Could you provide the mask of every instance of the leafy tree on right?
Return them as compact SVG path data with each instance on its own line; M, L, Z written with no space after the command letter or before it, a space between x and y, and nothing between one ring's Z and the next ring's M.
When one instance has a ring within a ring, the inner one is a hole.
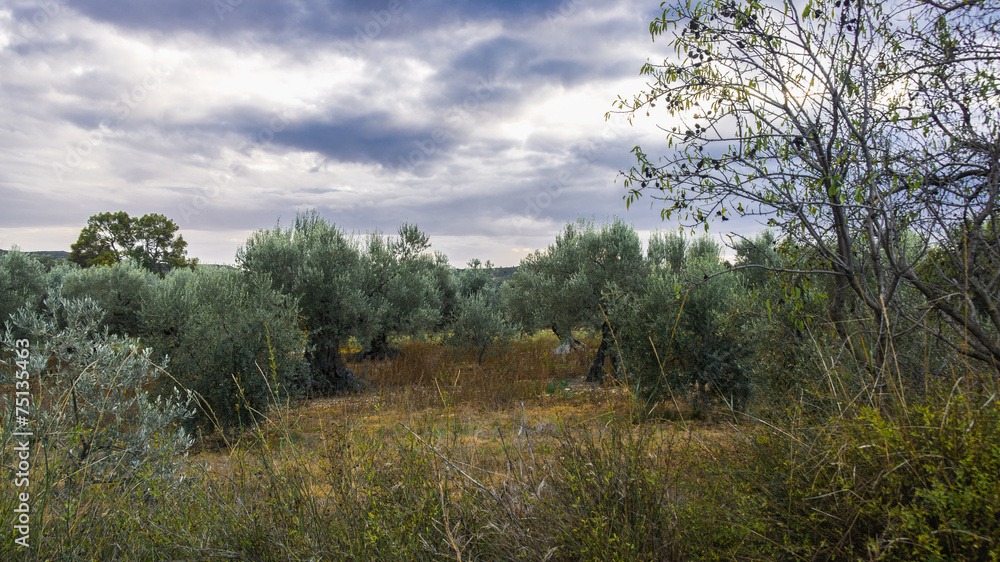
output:
M826 310L838 336L877 376L890 366L894 339L915 332L931 335L952 351L1000 370L1000 275L994 266L1000 258L997 200L1000 177L1000 129L995 101L1000 97L1000 5L983 1L882 3L854 0L769 3L712 0L668 3L649 27L653 39L665 36L678 56L641 67L650 87L630 100L619 98L617 110L632 119L640 113L662 112L669 152L660 157L635 146L636 166L625 174L628 204L645 195L664 200L661 215L693 228L736 217L754 217L778 231L783 247L797 254L780 269L825 276L832 280ZM859 337L863 318L868 317L876 333ZM758 263L746 267L777 267Z

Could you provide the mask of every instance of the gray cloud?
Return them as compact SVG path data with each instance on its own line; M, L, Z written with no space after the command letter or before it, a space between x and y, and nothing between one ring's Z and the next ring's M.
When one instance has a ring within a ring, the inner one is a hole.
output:
M656 9L636 0L584 0L487 2L315 0L58 1L59 10L48 15L37 1L17 0L0 9L0 148L0 199L19 210L0 219L0 243L34 249L67 249L90 215L105 211L160 212L176 220L189 241L191 254L209 262L230 262L240 239L252 231L292 220L296 211L314 207L349 231L394 230L401 220L418 223L457 265L474 256L510 266L532 249L546 246L564 223L577 217L625 214L616 172L631 165L630 148L639 142L656 146L656 132L607 125L602 118L614 97L642 87L636 71L651 51L645 27ZM642 229L659 227L658 214L642 210L627 215Z

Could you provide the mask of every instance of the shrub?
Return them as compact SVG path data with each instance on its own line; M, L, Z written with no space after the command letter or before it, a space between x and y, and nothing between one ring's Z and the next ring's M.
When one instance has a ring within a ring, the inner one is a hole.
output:
M795 424L804 420L797 413L781 431L761 431L750 436L715 473L731 484L721 493L709 497L710 504L729 507L728 520L715 522L735 532L725 540L743 543L747 554L770 558L810 557L814 559L967 560L996 559L1000 554L1000 449L996 443L1000 428L1000 410L995 391L985 393L957 389L932 392L923 402L895 411L865 407L847 412L822 424Z
M225 428L247 423L263 414L274 399L282 400L301 395L307 384L303 358L304 336L299 328L295 302L270 288L270 281L255 275L246 276L233 268L202 268L195 270L174 270L163 279L143 310L147 323L147 339L157 357L170 357L172 378L160 381L169 389L175 380L185 388L197 392L203 403L195 422L205 426L216 423Z
M0 327L19 309L25 307L31 310L38 310L47 293L45 269L41 263L30 255L20 251L15 247L9 252L0 256Z
M499 291L495 288L485 288L461 300L455 320L452 326L452 334L448 341L453 346L476 349L478 363L482 365L485 354L492 348L501 346L516 336L520 330L519 326L508 318L500 308Z
M125 336L141 337L144 327L142 315L142 305L152 294L159 277L132 260L125 260L110 266L100 266L73 270L62 278L62 294L68 298L79 298L88 297L96 301L105 312L103 324L113 334Z
M709 278L725 269L719 258L720 247L706 237L686 245L678 235L664 237L655 235L650 243L651 265L644 292L632 294L618 293L610 316L628 368L636 375L636 387L640 395L651 402L676 393L684 395L696 390L696 400L705 405L712 398L722 401L738 410L744 409L750 396L750 372L746 363L753 350L742 343L743 317L739 312L742 292L741 280L729 274Z
M29 342L30 358L27 371L36 391L45 393L34 397L33 410L35 441L44 448L51 480L71 483L96 482L124 482L139 476L171 476L176 468L175 456L185 451L192 441L178 424L191 415L191 399L174 390L170 396L151 399L145 388L153 379L156 367L150 360L150 351L140 346L138 341L109 334L100 328L103 312L92 299L67 299L58 294L46 300L47 311L40 313L22 307L11 322L22 330ZM3 344L9 349L15 349L14 332L7 329ZM14 419L9 410L3 414L6 420Z

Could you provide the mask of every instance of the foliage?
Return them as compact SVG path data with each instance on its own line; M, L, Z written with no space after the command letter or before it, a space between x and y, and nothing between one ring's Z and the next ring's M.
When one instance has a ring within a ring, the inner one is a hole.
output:
M335 226L314 211L297 215L293 226L287 229L277 226L273 229L255 232L237 252L236 261L245 272L265 275L278 292L296 299L308 338L306 357L312 370L312 380L317 390L336 391L360 387L360 382L344 363L341 348L351 336L358 333L363 319L372 316L359 275L361 258L357 245Z
M439 304L439 323L431 328L435 331L443 331L454 318L459 297L458 281L455 269L448 264L446 256L440 253L435 253L435 267L431 268L430 275L436 291L436 300Z
M14 247L11 251L0 256L0 327L19 309L24 307L30 310L38 310L47 293L47 288L45 272L43 265L31 256Z
M454 375L469 369L439 361L448 354L431 342L407 342L407 352L395 360L371 364L372 369L403 368L408 386L290 407L284 404L233 437L223 451L209 451L197 462L185 462L178 478L148 478L144 470L119 485L98 482L68 495L55 472L48 489L40 479L31 496L41 524L30 551L16 550L11 540L0 541L0 557L111 559L182 558L435 560L439 559L660 560L717 559L760 560L836 560L993 559L1000 553L1000 492L996 475L1000 467L1000 412L995 381L986 373L965 372L959 385L929 383L923 397L897 397L888 406L874 407L879 398L843 393L845 373L828 371L821 385L800 388L807 399L827 400L835 387L843 400L838 414L803 413L800 400L783 400L787 413L758 424L636 423L629 398L613 390L558 397L540 396L539 386L518 395L524 404L495 403L480 390L480 385L513 386L526 376L551 381L538 356L556 340L550 335L514 342L516 369L503 370L492 357L488 375L471 382ZM10 518L17 503L0 493L0 518ZM423 353L437 355L418 374L414 358ZM0 433L5 452L10 431Z
M366 347L362 352L362 357L384 359L394 352L389 349L388 338L393 335L415 335L440 324L442 303L440 291L448 289L441 286L439 269L447 271L447 259L443 254L431 255L425 253L430 247L429 237L415 226L404 223L399 228L397 238L386 237L377 232L368 234L361 257L357 283L361 287L364 304L364 312L358 329Z
M677 514L673 471L658 460L668 458L673 444L658 439L652 428L627 429L610 423L603 431L575 433L568 431L559 438L559 462L554 472L551 493L543 498L541 511L548 524L541 527L543 533L555 535L551 539L564 559L660 560L677 558L682 549L678 530L675 525Z
M747 360L754 350L739 337L744 328L746 298L742 297L743 287L738 279L728 275L718 275L726 270L720 262L720 246L705 236L689 243L679 234L653 233L649 244L650 261L645 290L635 294L617 293L612 321L616 329L617 342L625 354L628 368L636 374L636 389L649 402L697 390L696 400L705 406L710 397L721 400L737 410L745 409L751 388L750 371Z
M587 376L589 381L602 380L605 357L610 354L616 363L618 356L611 351L611 327L606 320L612 302L606 296L610 290L632 294L640 290L644 268L641 244L634 230L619 220L597 227L591 222L581 220L576 223L569 223L546 252L539 251L523 259L505 299L524 328L550 327L563 342L572 342L572 329L580 327L601 328L602 341Z
M29 343L28 380L38 379L37 388L43 395L37 396L31 409L37 443L44 448L50 472L47 477L65 481L69 488L88 482L126 482L135 477L171 477L179 466L176 457L190 446L191 440L179 423L191 416L192 397L176 390L153 400L145 389L160 368L151 362L149 349L141 347L137 340L111 335L101 328L103 312L92 299L71 299L55 294L46 300L44 313L23 308L12 318L12 323L23 330ZM4 348L15 349L15 334L8 329L3 340ZM9 410L4 419L14 419Z
M503 346L519 333L520 328L502 309L499 287L494 286L480 289L460 300L456 317L452 325L452 335L448 340L449 344L477 350L477 362L482 365L484 356L491 348Z
M691 227L738 215L765 219L789 242L809 249L816 257L808 269L833 278L828 311L838 335L862 356L872 356L871 367L877 374L890 367L892 339L915 330L937 336L955 351L1000 366L1000 316L987 312L998 308L997 278L972 270L971 278L947 278L948 283L930 283L916 273L933 248L959 256L952 234L964 222L978 233L996 213L1000 159L995 103L1000 75L1000 48L997 5L983 2L875 4L862 1L846 2L809 1L803 6L789 0L775 4L726 0L668 3L649 29L654 38L666 35L679 56L659 64L647 63L640 72L651 79L649 90L617 106L625 113L664 111L669 118L666 141L675 149L661 159L635 147L637 165L626 176L629 203L644 194L664 200L663 218L676 217ZM848 294L852 294L878 323L875 337L862 338L849 330ZM975 315L946 298L968 289L980 295ZM933 308L944 330L914 308Z
M924 401L911 401L907 409L891 413L868 407L850 407L834 418L808 425L798 412L790 411L792 424L781 431L762 430L741 442L731 456L733 465L723 470L714 469L721 485L705 500L723 507L714 525L729 526L733 533L722 540L742 543L744 552L771 559L806 557L816 559L957 560L990 560L1000 555L1000 489L996 476L1000 463L1000 449L997 445L1000 415L995 393L957 388L934 388Z
M251 422L264 414L272 403L300 396L308 385L302 355L305 342L300 330L294 301L274 291L269 280L259 275L246 275L231 268L203 268L193 271L176 269L160 282L142 309L147 323L145 341L157 357L170 358L172 376L159 379L162 387L169 390L176 384L196 393L201 403L195 422L210 429L217 426L226 429Z
M488 289L498 289L501 285L494 281L494 268L492 262L488 260L484 263L476 257L467 263L467 267L458 277L458 292L461 296L466 297L477 294L482 291Z
M91 216L86 227L82 230L67 259L84 267L114 264L131 257L149 271L163 275L172 268L192 267L197 264L198 259L187 259L186 254L187 242L176 232L179 228L173 221L160 214L147 214L140 217L132 217L123 211L115 213L108 212Z
M101 324L113 334L123 336L142 337L144 331L143 304L152 294L159 279L156 275L141 266L132 259L127 259L107 267L97 267L72 270L61 278L61 291L64 296L71 299L88 297L95 301L105 313Z

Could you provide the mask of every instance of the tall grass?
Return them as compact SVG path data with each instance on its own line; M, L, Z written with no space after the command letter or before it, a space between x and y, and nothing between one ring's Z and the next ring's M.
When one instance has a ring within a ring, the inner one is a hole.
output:
M395 361L353 364L354 370L365 373L371 389L359 395L294 404L279 403L231 440L205 441L173 479L147 477L79 486L73 494L53 483L65 476L50 472L33 479L33 499L44 510L31 551L17 550L9 539L0 544L0 559L481 560L590 560L997 559L1000 554L1000 405L996 380L974 375L929 382L923 391L878 402L859 394L850 373L829 369L823 382L788 405L784 416L718 424L665 422L634 415L632 397L615 388L588 390L552 383L584 375L587 357L550 356L553 341L536 339L515 343L502 355L485 363L429 343L409 342ZM840 405L820 414L809 392L827 401L831 383L844 392ZM9 522L13 511L11 478L0 483L0 517ZM11 450L9 432L3 433L4 452Z

